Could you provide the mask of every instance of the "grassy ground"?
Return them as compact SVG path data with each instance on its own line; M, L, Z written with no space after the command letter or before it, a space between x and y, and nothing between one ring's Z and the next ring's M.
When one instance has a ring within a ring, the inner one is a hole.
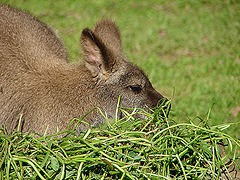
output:
M36 138L32 135L27 133L23 134L18 131L8 134L5 129L0 129L0 179L46 179L63 180L61 179L104 180L116 179L125 180L130 180L185 179L220 179L222 172L226 172L224 178L229 172L232 177L240 172L231 171L236 164L232 164L229 168L227 164L229 155L234 154L236 148L240 149L240 141L236 140L229 135L221 132L222 127L210 127L205 123L206 119L199 124L195 124L195 119L189 123L176 123L166 118L160 117L162 110L160 106L151 114L145 112L147 119L141 120L132 118L134 113L129 114L122 108L120 108L123 113L128 115L120 120L116 119L110 123L106 118L107 126L103 129L90 129L77 135L72 131L59 132L65 137L60 138L45 136ZM218 144L224 142L226 151Z
M196 116L204 117L212 106L210 124L220 124L228 122L240 122L240 84L240 38L239 34L240 24L240 5L239 1L230 1L225 0L219 1L204 0L200 1L156 1L154 0L142 1L133 0L112 2L103 0L95 1L71 1L73 0L53 1L21 0L0 0L0 1L28 11L55 28L63 39L69 51L69 56L71 61L79 61L81 58L81 52L79 44L79 39L82 29L86 27L92 27L99 20L104 17L115 19L121 30L125 53L129 59L143 69L148 75L155 88L165 96L172 99L172 110L170 117L179 122L187 120ZM239 131L240 125L235 125L228 130L228 132L239 138Z

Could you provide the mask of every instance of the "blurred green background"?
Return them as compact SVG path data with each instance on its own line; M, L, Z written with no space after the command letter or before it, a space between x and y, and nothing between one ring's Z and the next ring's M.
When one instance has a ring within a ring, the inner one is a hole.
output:
M191 0L193 1L179 0L170 1L164 0L159 1L153 0L142 1L134 0L123 1L91 0L81 0L77 1L71 0L53 1L39 0L0 0L1 3L5 3L18 8L24 9L51 26L58 31L64 42L69 52L69 57L72 62L81 61L81 51L79 43L80 34L83 28L88 27L92 28L96 22L102 18L113 18L119 26L121 32L124 50L127 58L145 71L153 85L160 93L172 100L172 109L170 117L178 122L188 121L196 116L205 117L211 107L210 122L211 125L223 124L229 122L240 122L240 5L240 1L222 0ZM226 131L230 134L238 138L240 133L240 125L238 124L231 127Z

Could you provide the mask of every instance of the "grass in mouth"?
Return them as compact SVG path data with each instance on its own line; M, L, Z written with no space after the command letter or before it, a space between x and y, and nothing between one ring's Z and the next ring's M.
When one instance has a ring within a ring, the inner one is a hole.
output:
M240 146L240 141L221 131L232 124L227 124L210 127L208 124L209 116L207 116L203 119L199 117L195 117L187 123L178 123L161 115L163 112L160 105L152 114L134 109L119 108L126 116L122 119L109 122L107 119L107 125L98 129L91 128L77 136L74 131L66 131L58 133L64 135L59 138L52 136L43 136L36 138L33 133L23 133L16 131L11 134L7 133L6 129L0 129L0 179L191 179L195 178L204 179L210 178L217 179L220 177L221 168L227 166L224 162L229 158L234 160L236 151ZM224 142L227 156L222 157L218 144ZM141 120L133 118L135 113L142 113L148 118Z

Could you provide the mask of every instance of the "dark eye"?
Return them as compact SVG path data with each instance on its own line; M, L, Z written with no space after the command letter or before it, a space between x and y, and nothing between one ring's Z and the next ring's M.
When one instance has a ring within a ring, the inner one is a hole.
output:
M142 91L142 87L139 85L132 85L127 87L132 91L137 94L141 92Z

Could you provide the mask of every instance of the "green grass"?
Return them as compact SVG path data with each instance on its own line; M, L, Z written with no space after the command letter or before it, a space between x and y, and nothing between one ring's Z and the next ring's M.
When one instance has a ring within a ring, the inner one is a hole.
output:
M169 119L160 117L162 111L161 106L151 114L142 111L148 118L141 120L132 118L135 113L134 108L131 114L127 113L124 108L120 108L126 117L120 120L116 119L110 123L107 118L107 127L96 129L91 129L78 135L73 131L65 131L60 133L63 137L59 138L48 136L42 136L36 139L33 134L27 133L23 134L17 131L9 135L4 128L0 130L0 179L88 179L147 179L209 179L211 174L213 179L219 179L221 169L228 167L224 163L229 156L235 154L236 148L240 149L240 141L222 132L222 129L227 127L227 125L210 127L207 123L208 119L195 118L187 123L176 123ZM224 140L226 147L226 156L221 156L222 152L217 145Z

